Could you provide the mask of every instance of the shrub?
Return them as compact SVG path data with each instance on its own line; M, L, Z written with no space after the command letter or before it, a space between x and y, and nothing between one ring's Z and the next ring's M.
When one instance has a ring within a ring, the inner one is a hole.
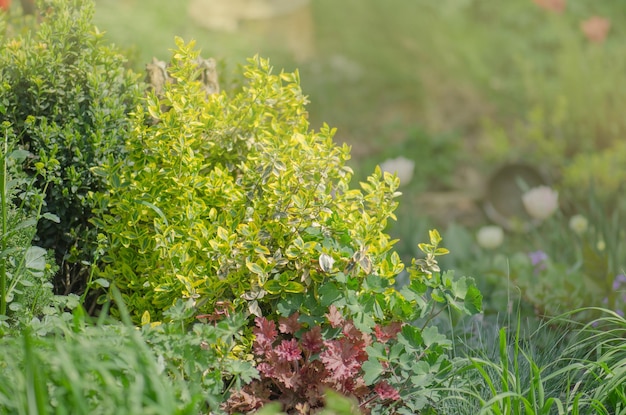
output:
M197 52L177 39L178 47L170 66L170 74L176 81L165 85L163 101L150 95L147 112L139 105L131 121L133 128L126 141L126 157L124 161L108 163L94 171L107 179L109 192L99 198L99 218L95 221L107 237L108 243L103 274L119 287L136 319L146 311L157 318L180 297L197 298L204 312L213 312L216 302L225 300L258 315L273 311L271 305L281 298L308 290L315 291L338 270L350 271L359 281L368 274L376 274L390 283L402 268L398 255L389 253L393 243L384 232L388 218L394 218L397 179L378 170L362 186L362 191L349 188L351 169L344 164L349 157L349 148L336 146L332 140L333 131L326 125L318 132L310 132L297 72L272 75L268 60L254 58L245 69L246 85L232 96L224 92L207 97L195 75Z
M90 253L95 235L89 222L93 206L88 194L103 189L103 179L92 173L90 169L120 155L123 139L128 133L127 111L138 103L139 90L136 76L124 68L125 59L112 48L104 43L103 36L90 23L94 7L91 0L46 0L41 2L39 9L43 11L41 23L30 31L4 38L0 47L0 59L4 63L0 68L0 121L8 121L21 146L37 156L25 169L34 177L37 170L43 167L49 172L50 185L47 189L43 211L54 213L60 218L60 222L41 221L38 226L39 243L45 248L55 248L58 262L64 265L56 280L57 290L64 292L81 290L86 273L80 261L91 261ZM41 191L47 182L36 176L35 185Z

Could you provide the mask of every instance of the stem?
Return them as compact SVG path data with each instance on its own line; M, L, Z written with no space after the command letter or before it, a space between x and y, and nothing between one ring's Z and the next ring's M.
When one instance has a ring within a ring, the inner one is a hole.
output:
M80 304L84 306L86 298L92 285L93 278L95 270L95 263L96 265L98 259L97 254L94 256L94 260L91 266L89 277L88 281L86 285L85 290L81 296L80 300Z
M1 219L2 223L1 228L1 252L5 254L7 247L6 235L7 231L7 212L6 189L6 160L8 148L8 139L6 131L5 134L4 147L0 162L0 199ZM7 306L6 301L6 285L7 281L6 272L6 257L3 256L0 260L0 316L6 315L6 310Z
M435 312L435 307L431 308L430 315L426 320L423 325L422 324L421 330L424 330L432 320L445 310L446 307L442 307L437 311Z

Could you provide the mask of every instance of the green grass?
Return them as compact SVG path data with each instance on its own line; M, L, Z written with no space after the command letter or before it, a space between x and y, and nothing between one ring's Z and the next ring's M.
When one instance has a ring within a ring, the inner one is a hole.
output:
M75 334L71 329L62 334L44 337L34 335L30 329L26 330L18 337L7 337L0 339L3 355L0 360L0 414L60 414L64 413L85 414L131 414L148 413L168 415L193 413L194 402L185 404L179 395L181 391L169 381L160 368L157 358L148 348L143 340L134 329L115 326L92 326Z
M552 320L540 323L530 320L521 320L519 313L516 321L505 316L470 322L462 333L457 333L455 369L450 377L450 384L441 390L446 396L440 407L442 413L469 414L620 414L626 413L625 376L626 349L622 340L626 326L626 320L614 313L604 310L602 317L592 324L582 325L570 319L577 313L588 311L582 309L566 313Z

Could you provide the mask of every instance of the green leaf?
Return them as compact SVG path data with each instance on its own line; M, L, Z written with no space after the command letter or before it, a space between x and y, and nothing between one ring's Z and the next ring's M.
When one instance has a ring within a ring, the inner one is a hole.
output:
M375 342L370 346L366 347L366 352L369 358L372 359L376 360L380 359L383 360L387 360L387 353L385 347L385 345L381 343Z
M470 315L473 315L481 312L482 308L482 301L483 297L481 291L474 285L470 285L465 297L465 308Z
M255 412L255 415L286 415L285 413L281 411L281 404L277 402L271 402L273 403L268 403L263 406L259 411Z
M451 288L452 293L455 297L460 299L464 299L467 293L468 287L468 282L466 277L462 277L456 280L452 279L452 273L446 271L442 276L442 281Z
M422 336L418 328L410 325L406 325L402 327L401 333L398 336L398 341L406 346L407 346L407 352L411 352L421 350L424 344Z
M441 303L445 303L446 302L445 297L440 289L436 288L431 292L431 298L437 302Z
M30 246L27 250L25 254L25 267L30 271L35 274L39 274L44 272L46 267L46 259L45 261L46 254L46 250L40 247L34 246Z
M421 334L423 339L424 344L428 347L434 344L438 344L443 345L450 343L449 342L445 335L438 332L438 328L435 326L430 326L423 329Z
M305 287L301 284L297 282L292 281L282 285L282 291L288 293L301 293L305 291Z
M17 302L11 302L8 306L9 310L14 311L14 312L21 311L24 307L21 303Z
M96 166L91 168L91 172L98 176L103 177L107 177L108 175L108 173L106 169L100 166Z
M267 292L274 295L282 292L283 288L280 283L279 281L273 279L266 282L263 287Z
M224 228L220 226L217 229L217 234L218 238L224 241L229 241L229 232Z
M356 399L347 397L331 389L326 389L325 394L325 409L319 413L322 415L357 415L362 413L359 409L359 405Z
M342 293L334 283L330 282L326 282L320 287L318 291L320 303L325 307L327 307L333 304L336 304L338 300L342 297Z
M60 218L56 215L49 212L47 212L42 215L43 218L51 221L55 223L60 223Z
M358 312L353 315L353 322L356 328L361 331L365 333L370 333L376 324L372 317L371 317L370 313L362 312Z
M430 230L429 232L430 244L436 247L440 243L442 239L438 231L436 229L434 230Z
M285 297L280 300L277 306L278 311L282 316L287 317L299 310L303 303L303 298L302 294L296 294L290 295Z
M26 158L28 158L31 153L26 150L22 149L18 149L11 152L8 157L14 160L19 163L23 162Z
M163 221L163 223L167 226L169 226L167 218L161 209L155 205L147 201L141 200L137 202L142 205L146 206L153 210Z
M362 367L363 373L364 371L363 379L366 385L371 385L375 383L378 379L384 372L384 369L381 363L377 359L373 359L370 355L370 357L367 361L363 363Z
M256 263L249 261L251 260L246 260L246 266L250 272L259 276L260 276L264 277L266 274L264 270L261 266Z
M364 284L364 288L372 291L380 293L385 291L389 286L389 281L377 275L371 274L365 278Z
M94 283L104 288L106 288L110 286L110 285L109 281L103 278L99 278L95 280Z

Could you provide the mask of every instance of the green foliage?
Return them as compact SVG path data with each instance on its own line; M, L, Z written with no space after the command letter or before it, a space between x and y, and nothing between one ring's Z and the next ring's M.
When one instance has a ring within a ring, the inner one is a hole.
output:
M156 357L160 365L164 366L164 372L173 384L184 385L188 389L187 393L193 396L201 396L204 403L214 410L218 409L223 401L227 398L231 388L239 388L258 377L258 372L242 353L243 333L242 329L248 320L241 314L232 315L214 324L204 323L187 324L186 322L196 311L192 299L185 302L180 300L164 314L166 323L158 324L145 323L142 327L142 337Z
M14 148L15 137L11 135L12 131L5 122L3 126L4 138L0 155L0 321L0 325L6 324L5 319L27 321L40 313L52 300L52 285L50 281L57 267L51 254L42 248L32 244L38 220L57 220L50 214L44 219L38 211L27 217L22 205L16 207L14 200L28 200L41 206L43 204L42 195L32 188L33 180L26 178L21 168L24 161L31 153Z
M43 212L57 215L61 222L41 221L38 225L38 236L43 248L55 248L57 259L66 265L56 282L60 291L80 290L85 283L76 279L84 278L79 261L90 261L95 236L88 221L93 207L88 195L103 188L103 179L92 173L90 168L99 165L112 158L121 156L121 144L128 131L126 113L138 103L139 90L136 75L124 69L125 59L113 49L103 42L103 36L90 23L94 6L91 0L47 0L41 2L42 18L36 29L4 38L0 47L0 58L4 64L0 67L0 121L9 123L21 146L35 155L27 166L27 172L35 178L35 187L41 192L48 182ZM47 173L45 178L35 175L43 170Z
M624 188L623 184L626 177L626 172L624 166L626 166L626 144L620 140L605 149L597 152L579 154L567 165L563 169L563 186L574 193L575 195L584 200L588 189L595 189L600 199L607 204L615 200L616 196L622 193Z
M580 328L576 336L576 340L567 350L568 355L577 355L582 354L581 358L572 362L582 364L581 372L582 376L579 389L586 392L590 399L598 402L596 408L599 414L626 414L626 372L623 367L626 354L626 346L623 339L626 334L626 321L622 315L609 310L598 309L594 312L601 312L602 316L596 320ZM574 315L582 310L574 310L569 314Z
M240 315L225 319L215 325L200 323L189 326L183 321L189 314L189 304L178 303L166 317L168 322L160 324L147 324L140 328L109 321L105 311L96 322L91 321L71 295L66 302L48 310L41 319L34 319L19 335L0 338L0 346L4 352L0 358L0 414L57 414L69 412L79 414L137 414L142 413L167 414L194 414L218 411L221 403L228 396L229 388L251 380L258 375L250 363L239 359L234 354L245 318ZM72 314L62 310L68 307L73 309Z
M593 413L602 414L625 413L624 402L624 374L622 369L624 350L622 338L624 334L624 319L615 313L605 310L575 309L536 326L532 321L522 321L518 313L516 322L509 317L494 324L487 319L474 321L466 332L461 334L456 349L458 358L454 360L449 385L438 390L446 395L438 407L443 413L468 414L571 414ZM605 313L604 317L585 325L578 324L576 315L581 312L585 314Z
M158 414L195 414L193 402L183 403L179 398L181 384L172 384L163 373L163 366L149 350L134 329L110 326L85 329L78 334L71 331L62 336L36 337L27 329L20 337L0 339L4 352L0 360L0 414L51 414L55 413L98 414L116 413L121 414L153 413Z
M454 279L452 272L441 273L435 257L449 253L446 249L439 246L442 239L438 231L429 231L430 243L419 244L420 249L427 257L423 259L416 259L408 270L410 282L393 298L399 306L394 311L401 321L416 321L416 325L405 325L393 341L376 343L367 349L369 359L363 366L366 384L383 381L399 391L401 400L390 404L394 411L407 414L424 411L437 406L442 397L436 388L444 379L451 366L447 353L452 343L432 324L432 320L445 309L457 310L464 314L470 315L480 312L482 305L482 297L471 278ZM386 405L377 409L385 414L389 409ZM391 304L385 307L394 309Z
M445 378L445 374L450 368L450 363L446 355L446 351L450 346L450 341L433 326L423 329L408 325L404 325L396 340L385 343L379 342L374 344L367 349L369 360L363 364L363 369L366 373L365 382L369 385L375 382L385 382L399 392L400 399L395 402L390 402L375 405L377 412L407 414L418 413L436 404L442 398L436 387Z
M318 133L309 130L297 73L273 75L268 61L255 57L245 69L246 84L240 91L207 96L198 80L194 46L177 39L178 49L174 52L169 70L174 82L165 85L164 98L149 94L147 110L138 105L132 119L133 131L126 143L126 160L93 169L107 179L109 191L98 196L99 216L94 220L106 239L101 276L120 289L135 321L162 320L183 298L190 307L187 317L213 318L234 311L263 316L263 325L299 313L301 323L316 328L338 309L364 337L378 328L377 323L422 321L422 328L407 326L393 348L395 354L384 361L373 359L364 376L385 396L398 389L403 389L401 408L405 411L421 410L439 399L428 391L449 366L445 353L449 342L430 325L433 318L449 306L469 315L480 311L482 299L471 278L454 279L452 272L441 272L436 257L447 254L438 231L430 231L430 242L418 245L426 258L415 260L408 272L410 284L398 291L394 278L405 268L385 231L388 219L395 219L398 178L377 168L358 191L350 188L351 171L345 164L349 148L336 146L332 140L333 131L325 125ZM236 396L234 407L258 408L256 386L249 385L247 390ZM328 345L346 341L336 329L327 335ZM293 368L293 377L316 359ZM273 364L276 359L271 353L266 359Z
M156 319L180 297L197 298L205 311L212 312L218 300L231 301L237 309L259 314L273 311L271 305L282 298L307 291L314 292L337 271L347 271L359 286L366 275L374 274L390 284L403 267L396 254L389 254L393 243L384 232L388 219L394 217L397 179L378 170L357 191L348 187L352 171L344 164L349 157L349 148L336 146L332 140L333 130L325 126L318 132L310 131L297 73L272 74L268 61L255 57L245 69L246 85L236 93L206 96L195 76L197 51L178 40L178 49L173 56L170 71L176 82L167 84L162 102L155 96L148 97L148 110L138 107L132 119L133 129L126 142L126 159L93 170L106 178L110 191L100 198L97 224L108 238L103 276L110 279L120 288L135 319L147 311Z

